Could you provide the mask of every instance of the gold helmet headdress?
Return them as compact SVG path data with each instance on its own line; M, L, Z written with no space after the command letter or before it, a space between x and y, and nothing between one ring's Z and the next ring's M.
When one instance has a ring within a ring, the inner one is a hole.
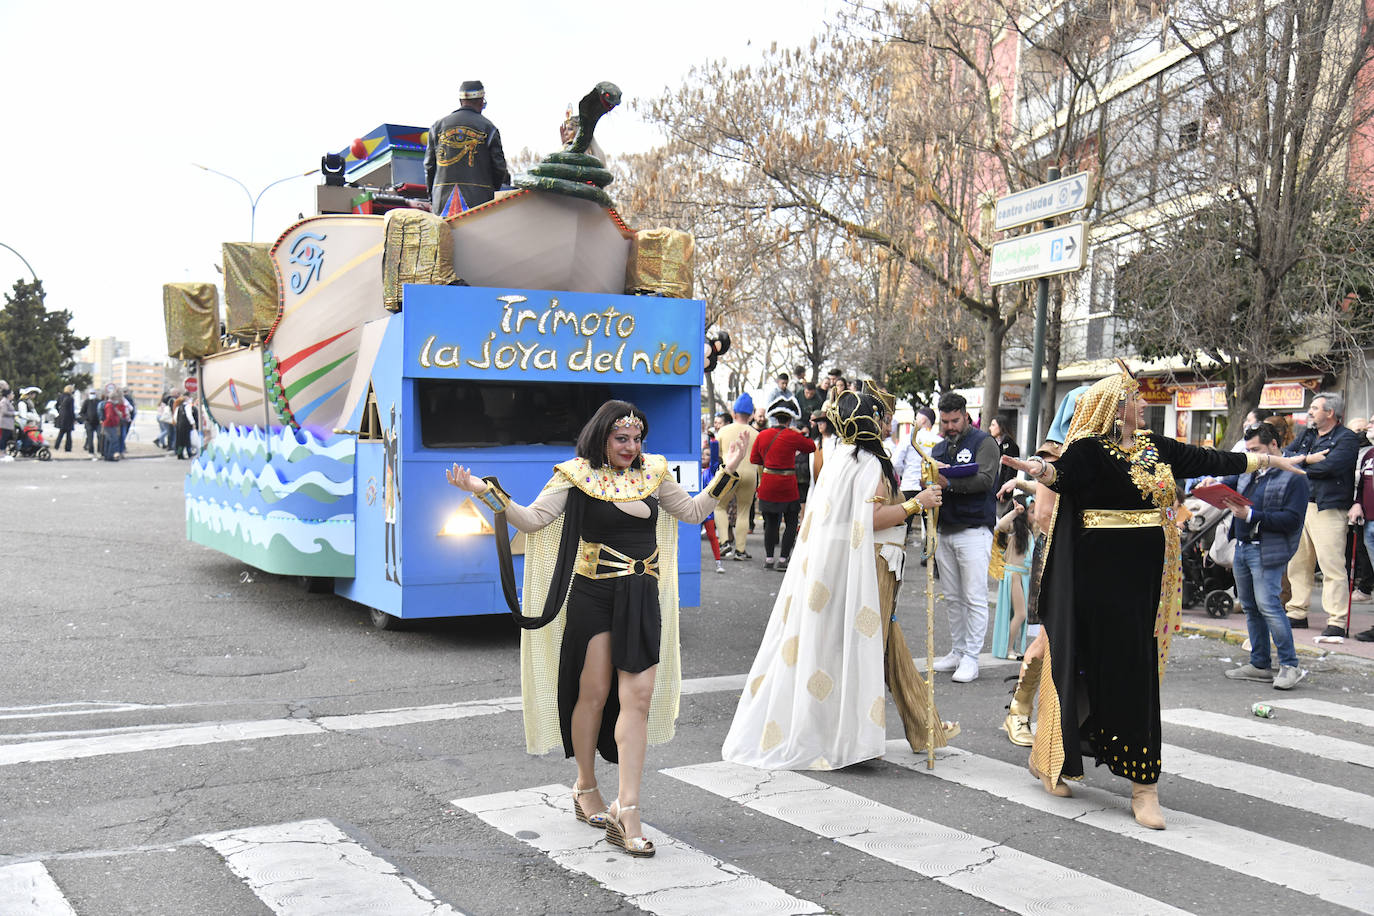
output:
M1121 406L1138 391L1138 383L1122 361L1118 360L1121 371L1096 382L1080 397L1075 406L1072 419L1063 444L1065 449L1074 441L1081 438L1106 435L1112 430Z

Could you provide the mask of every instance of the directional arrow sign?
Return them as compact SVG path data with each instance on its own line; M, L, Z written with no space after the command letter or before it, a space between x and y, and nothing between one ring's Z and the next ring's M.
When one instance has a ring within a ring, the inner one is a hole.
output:
M1089 193L1091 172L1085 171L1000 198L996 201L994 229L1000 231L1080 210L1090 203Z
M1080 221L994 243L990 266L990 283L995 286L1040 277L1072 272L1082 269L1086 260L1086 237L1088 224Z

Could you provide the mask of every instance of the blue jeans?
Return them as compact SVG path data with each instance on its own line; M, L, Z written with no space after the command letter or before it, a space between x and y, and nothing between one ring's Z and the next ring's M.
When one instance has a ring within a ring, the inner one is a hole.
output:
M1286 564L1265 567L1260 565L1260 545L1237 542L1234 557L1234 575L1237 593L1246 614L1251 647L1250 664L1259 669L1268 669L1270 665L1270 637L1276 646L1281 666L1298 667L1298 662L1289 621L1279 598L1281 583Z

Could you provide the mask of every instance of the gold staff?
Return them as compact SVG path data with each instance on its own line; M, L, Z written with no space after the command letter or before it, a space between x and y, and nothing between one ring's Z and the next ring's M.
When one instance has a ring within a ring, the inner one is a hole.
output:
M936 530L938 521L939 505L923 510L925 532L923 547L927 561L926 567L927 623L926 632L927 666L926 680L928 708L926 720L927 738L927 769L933 769L935 764L934 739L936 716L934 696L934 648L933 629L935 594L934 582L936 569L935 554L937 542ZM921 480L923 488L939 484L939 465L916 440L916 432L913 428L912 443L920 455L923 463Z

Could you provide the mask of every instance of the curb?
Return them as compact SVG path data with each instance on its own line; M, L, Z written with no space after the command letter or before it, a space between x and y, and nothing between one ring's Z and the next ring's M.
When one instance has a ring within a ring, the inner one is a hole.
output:
M1247 633L1220 626L1191 624L1184 623L1181 627L1181 632L1217 639L1235 645L1241 645L1249 638ZM1295 651L1300 655L1304 655L1316 658L1324 658L1334 653L1329 650L1321 649L1299 643L1295 641Z
M1180 632L1219 640L1234 645L1242 645L1248 638L1248 633L1219 626L1183 623ZM1310 646L1295 641L1295 651L1300 655L1318 659L1336 659L1357 661L1362 664L1371 664L1370 660L1358 655Z

